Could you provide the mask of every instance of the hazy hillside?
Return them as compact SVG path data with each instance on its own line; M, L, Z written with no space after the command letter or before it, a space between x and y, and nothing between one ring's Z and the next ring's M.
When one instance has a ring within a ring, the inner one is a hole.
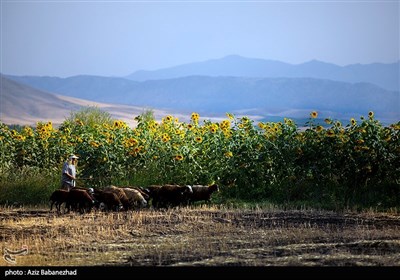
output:
M127 92L138 83L137 82L122 78L114 77L106 77L86 75L81 75L65 78L54 77L22 76L6 76L13 80L30 86L39 89L46 91L65 95L75 97L102 102L110 100L108 95L118 94L122 92ZM117 100L112 101L116 103L122 103Z
M126 77L132 80L139 81L165 79L175 78L193 75L218 76L257 77L304 77L326 79L353 83L362 82L372 83L388 90L400 90L400 62L388 64L378 63L362 65L360 64L349 65L344 67L315 60L297 65L271 60L248 58L235 55L231 55L223 58L194 63L186 64L168 68L151 71L140 70Z
M317 110L333 117L341 117L365 115L372 109L381 118L395 121L400 119L400 95L398 91L389 91L368 83L351 83L309 78L259 78L194 76L172 79L137 82L130 81L119 78L105 78L89 76L80 76L63 79L57 78L23 77L17 77L19 81L34 85L38 85L45 90L57 89L57 93L96 101L125 104L142 107L156 108L189 113L194 110L206 115L220 115L226 112L239 112L264 116L269 115L293 117L302 117L307 116L310 110Z
M0 112L0 121L7 124L34 125L38 121L51 121L56 125L61 123L67 117L69 117L71 112L78 110L83 106L95 106L110 113L114 118L123 120L131 125L135 125L134 117L144 112L148 108L125 105L102 103L64 96L54 94L35 89L31 87L24 85L6 78L0 74L1 81ZM153 109L156 118L159 119L171 113L167 111ZM187 119L191 116L182 115L179 112L176 116Z
M3 76L1 78L1 95L0 118L2 122L10 124L34 124L38 119L45 121L52 120L57 122L69 116L70 112L81 108L78 104L64 100L55 95L29 87L8 79Z

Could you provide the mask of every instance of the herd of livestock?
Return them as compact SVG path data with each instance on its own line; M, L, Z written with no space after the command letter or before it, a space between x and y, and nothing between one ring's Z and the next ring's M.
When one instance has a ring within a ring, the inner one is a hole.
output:
M94 209L109 211L116 211L146 208L144 207L165 208L191 204L197 201L202 201L209 202L212 194L220 189L214 184L209 186L203 185L152 185L145 187L119 187L111 185L101 189L85 188L75 187L70 190L58 189L53 192L50 198L50 212L54 204L59 214L61 211L61 205L65 203L65 208L64 212L77 211L81 213L88 212Z

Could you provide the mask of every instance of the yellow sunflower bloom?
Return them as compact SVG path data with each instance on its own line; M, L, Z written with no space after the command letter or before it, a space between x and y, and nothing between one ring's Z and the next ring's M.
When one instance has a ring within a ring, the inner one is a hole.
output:
M178 161L182 161L184 159L183 155L179 155L181 154L177 155L173 158Z
M373 119L374 115L374 112L373 111L369 111L368 115L370 119Z
M224 153L225 157L229 158L233 156L233 153L229 151Z
M318 117L318 113L316 111L312 111L310 114L310 117L313 118L317 118Z

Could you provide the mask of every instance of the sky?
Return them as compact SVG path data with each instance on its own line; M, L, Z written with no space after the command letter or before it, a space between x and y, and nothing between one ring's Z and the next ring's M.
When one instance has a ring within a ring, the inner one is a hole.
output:
M276 60L294 64L303 63L314 59L339 65L397 62L400 58L399 36L400 10L399 1L263 1L128 1L29 0L1 0L0 72L4 74L66 77L84 74L106 76L126 76L138 70L154 70L188 63L220 58L234 54L246 57Z

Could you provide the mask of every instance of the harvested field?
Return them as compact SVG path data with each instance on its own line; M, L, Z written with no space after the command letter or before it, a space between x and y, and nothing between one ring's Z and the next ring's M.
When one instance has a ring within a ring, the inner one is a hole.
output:
M340 213L315 210L239 209L211 206L207 207L176 208L167 210L146 210L114 213L95 212L84 214L75 213L60 215L45 209L22 209L0 208L0 242L3 254L8 250L17 251L26 246L28 253L24 255L16 255L14 264L1 257L0 266L176 266L180 267L217 266L363 266L400 266L400 215L396 213L387 213L365 212L360 213L346 212Z

